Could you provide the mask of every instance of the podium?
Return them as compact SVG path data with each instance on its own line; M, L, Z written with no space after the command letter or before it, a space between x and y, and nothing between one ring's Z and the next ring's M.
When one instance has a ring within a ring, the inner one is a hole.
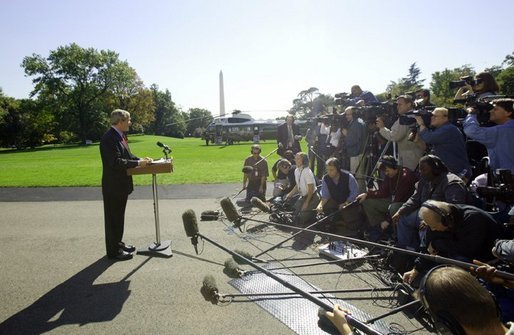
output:
M152 256L171 257L172 255L171 240L161 241L160 236L159 211L158 204L157 174L162 173L171 173L173 170L173 164L171 159L163 159L143 167L138 167L127 169L127 175L133 175L152 174L152 180L153 202L154 211L156 238L155 242L146 247L137 250L137 254L140 254Z

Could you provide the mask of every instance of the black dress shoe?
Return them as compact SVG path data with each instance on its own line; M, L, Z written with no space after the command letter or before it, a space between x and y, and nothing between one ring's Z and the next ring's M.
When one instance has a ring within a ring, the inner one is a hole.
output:
M121 249L120 248L118 252L116 255L112 256L108 256L109 258L113 260L122 261L132 259L133 255Z
M119 244L121 249L126 252L131 253L132 253L137 249L132 245L126 245L126 244L122 242Z

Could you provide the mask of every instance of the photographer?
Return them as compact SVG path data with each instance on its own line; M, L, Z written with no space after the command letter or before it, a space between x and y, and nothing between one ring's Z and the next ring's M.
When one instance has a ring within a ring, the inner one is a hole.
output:
M431 153L439 157L443 161L450 171L464 179L469 180L472 173L468 159L463 134L456 126L449 122L448 113L448 109L444 108L436 108L431 112L430 127L433 129L428 129L423 120L422 116L418 115L415 116L417 124L419 125L419 137L427 144L431 145Z
M427 89L421 89L416 92L416 105L419 107L429 107L434 106L430 99L430 91Z
M408 95L402 95L397 98L397 111L400 116L389 129L385 127L384 119L382 117L378 117L376 122L380 135L386 139L386 140L396 142L398 146L398 153L400 164L414 171L425 150L423 141L416 143L409 140L409 134L411 130L411 125L415 124L415 119L406 116L406 114L411 114L413 110L414 105L412 97Z
M473 94L476 94L478 99L486 97L492 95L497 95L499 91L499 87L494 78L490 73L486 72L481 72L475 76L475 79L473 80L469 77L461 77L461 79L464 83L464 86L461 86L455 95L454 100L462 100Z
M350 160L350 172L355 175L361 192L365 190L365 164L363 155L366 143L367 129L366 125L360 118L354 117L354 113L357 107L351 106L345 109L344 115L348 123L347 128L343 128L342 132L344 137L344 142L346 153Z
M377 103L379 102L377 98L369 91L363 91L360 87L359 85L353 85L351 88L351 93L350 97L349 102L354 105L368 105L372 103Z
M475 108L467 108L468 115L464 121L463 125L465 134L470 138L479 142L485 145L487 149L489 157L490 167L493 172L497 169L508 169L514 174L514 151L511 146L514 144L514 106L513 108L514 99L499 99L491 101L494 107L490 112L490 120L498 125L491 127L480 127L477 118Z

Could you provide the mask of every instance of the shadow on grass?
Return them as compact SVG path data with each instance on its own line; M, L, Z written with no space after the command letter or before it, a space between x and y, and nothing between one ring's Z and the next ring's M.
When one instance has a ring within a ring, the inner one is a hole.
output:
M98 277L114 263L106 257L103 257L55 287L29 306L15 314L0 324L0 334L39 334L47 332L63 325L75 324L82 325L94 322L101 322L113 320L121 311L124 304L130 295L129 284L125 277L122 281L102 284L93 284Z
M17 153L37 152L41 151L60 150L64 150L80 148L98 147L100 143L95 143L88 145L80 144L58 145L48 145L34 148L18 149L10 149L0 150L0 154Z

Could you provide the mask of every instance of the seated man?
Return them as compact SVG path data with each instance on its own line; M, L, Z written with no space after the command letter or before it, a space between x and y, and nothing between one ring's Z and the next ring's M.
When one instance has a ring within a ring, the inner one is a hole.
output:
M253 168L252 172L248 173L244 173L243 182L243 189L247 189L245 201L249 203L252 197L257 197L264 201L266 192L266 180L269 174L268 169L267 161L260 156L261 148L259 144L254 144L251 148L251 155L245 159L243 167L251 167Z
M411 250L418 250L420 245L420 233L419 229L420 223L418 213L422 203L430 199L462 204L466 202L467 192L465 185L461 178L449 172L447 168L438 156L426 155L419 160L419 169L421 177L420 181L416 185L416 189L414 193L398 210L392 217L393 223L397 223L397 246Z
M419 211L419 217L427 231L420 249L434 255L470 262L474 259L486 262L493 258L491 251L495 240L501 235L501 227L490 214L476 207L462 204L451 204L446 202L431 200L426 200ZM410 284L421 272L425 272L434 266L433 262L418 257L415 262L414 268L404 274L404 281Z
M370 240L377 240L383 237L383 232L388 229L390 222L390 218L414 192L415 188L415 184L419 178L408 168L399 166L397 160L392 156L385 155L379 162L379 168L385 175L384 180L381 182L378 190L360 194L357 199L362 205L367 216L369 225L368 230Z
M275 178L274 183L273 197L281 197L288 194L292 190L296 184L295 175L296 166L291 164L287 159L280 159L276 164L278 171Z
M315 212L314 210L317 206L319 202L319 196L316 190L316 183L314 175L309 166L309 160L307 154L303 152L298 152L295 156L295 162L297 167L294 173L296 184L290 192L286 196L284 200L287 201L291 199L299 193L299 197L294 206L295 210L294 216L295 224L302 227L306 225L315 218Z
M354 201L358 193L358 185L356 180L350 172L342 169L338 159L333 157L327 160L325 166L327 173L322 179L321 196L321 202L318 204L317 211L321 213L330 214L340 210L341 212L335 215L332 222L336 222L333 229L339 233L346 235L357 235L362 227L362 218L359 214L358 208L354 207L343 210L345 206Z
M500 319L500 312L493 296L467 271L453 266L442 265L435 268L424 277L417 292L418 298L432 319L437 332L441 334L478 335L514 335L514 323L510 322L504 325ZM328 311L324 314L334 325L342 335L353 334L353 330L348 324L346 318L348 312L336 304L332 311Z
M493 335L514 334L514 323L509 323L505 326L500 319L500 312L494 298L468 271L452 266L439 266L426 275L418 292L420 300L431 316L434 322L438 327L438 333Z

